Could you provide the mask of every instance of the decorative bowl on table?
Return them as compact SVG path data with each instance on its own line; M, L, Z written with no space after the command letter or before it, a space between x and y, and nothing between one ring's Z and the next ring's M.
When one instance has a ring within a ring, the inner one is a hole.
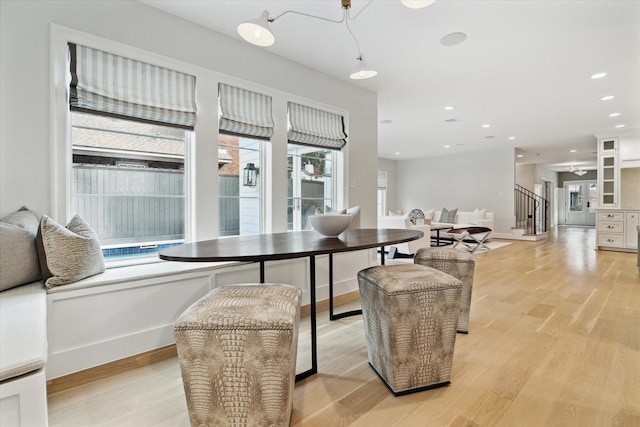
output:
M348 227L353 217L349 214L330 214L309 215L309 220L313 229L320 234L326 237L330 237L335 238Z

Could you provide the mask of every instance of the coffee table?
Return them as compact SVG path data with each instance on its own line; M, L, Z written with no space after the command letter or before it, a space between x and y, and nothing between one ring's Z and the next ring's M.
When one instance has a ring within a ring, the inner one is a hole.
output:
M450 229L447 233L456 241L452 247L454 248L461 244L465 245L473 253L480 247L489 248L485 243L492 231L491 228L474 226L475 227L466 227Z
M448 242L446 243L441 244L440 241L440 232L443 230L448 230L452 229L452 224L432 223L430 226L431 230L436 232L436 242L435 247L445 246L449 244Z
M400 229L353 229L344 231L336 238L325 238L313 230L292 232L229 237L186 244L169 248L161 251L158 257L170 261L197 262L250 261L260 262L260 282L265 283L265 274L264 263L267 261L309 257L310 281L311 364L312 368L296 375L296 382L317 373L316 291L315 256L351 251L381 247L384 254L384 246L402 243L423 238L423 231Z

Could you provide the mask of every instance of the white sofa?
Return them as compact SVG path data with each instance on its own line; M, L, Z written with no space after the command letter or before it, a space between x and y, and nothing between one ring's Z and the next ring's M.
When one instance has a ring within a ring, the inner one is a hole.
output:
M432 223L443 225L450 225L455 228L474 226L479 226L494 229L494 213L476 209L473 211L458 211L455 216L455 219L453 223L449 222L445 223L440 221L441 211L425 211L425 219L429 220L430 219Z
M416 240L391 246L389 248L395 248L395 252L406 255L414 255L418 249L425 247L430 247L431 241L431 229L429 225L413 225L406 216L383 216L378 218L378 228L389 229L408 229L421 231L424 233L424 237ZM390 254L393 255L394 250L390 250Z
M408 218L406 214L397 214L378 217L378 228L399 228L403 229L407 228L418 229L425 233L425 237L416 241L395 245L396 251L401 254L412 255L421 247L428 247L431 245L430 238L436 238L438 232L440 239L446 238L445 230L436 231L431 229L433 227L441 227L446 226L452 228L457 228L473 226L479 226L494 229L494 213L477 209L473 211L457 211L455 217L454 222L441 222L441 211L432 210L423 210L425 217L425 221L431 225L413 225Z

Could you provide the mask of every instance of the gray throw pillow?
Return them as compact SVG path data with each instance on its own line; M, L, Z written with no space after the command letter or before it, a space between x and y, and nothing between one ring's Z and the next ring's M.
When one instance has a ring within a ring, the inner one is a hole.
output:
M52 276L46 279L47 288L68 284L105 271L104 259L97 235L89 225L78 215L74 216L66 228L44 215L40 223L40 232L42 245L46 259L46 266Z
M38 227L38 218L35 213L24 207L18 211L0 219L0 291L39 280L41 277L35 240Z
M439 222L444 223L455 223L455 219L457 212L458 208L449 211L445 208L443 208L441 214L439 221Z

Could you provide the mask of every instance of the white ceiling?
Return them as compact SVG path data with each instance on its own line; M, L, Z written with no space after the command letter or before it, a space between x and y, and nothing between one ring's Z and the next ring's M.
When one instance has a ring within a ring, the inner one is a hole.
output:
M524 155L518 162L543 164L553 170L566 171L571 166L595 170L596 146L594 134L639 133L640 125L640 1L542 1L481 1L439 0L427 8L416 10L406 8L397 0L375 0L366 8L368 1L354 0L351 15L361 13L350 25L368 62L380 73L375 78L351 83L378 93L378 121L392 120L391 124L379 124L379 157L398 159L434 156L513 146ZM271 24L277 42L268 51L347 81L357 55L357 49L345 26L289 13ZM142 0L147 4L237 39L236 25L267 10L272 18L288 9L338 20L343 16L339 0L271 1L238 1ZM451 32L465 32L467 36L465 43L450 47L441 45L440 39ZM607 72L606 77L595 81L589 77L596 72ZM612 101L598 100L605 95L615 95ZM443 110L448 104L457 107L452 111ZM622 113L618 118L608 117L613 112Z

